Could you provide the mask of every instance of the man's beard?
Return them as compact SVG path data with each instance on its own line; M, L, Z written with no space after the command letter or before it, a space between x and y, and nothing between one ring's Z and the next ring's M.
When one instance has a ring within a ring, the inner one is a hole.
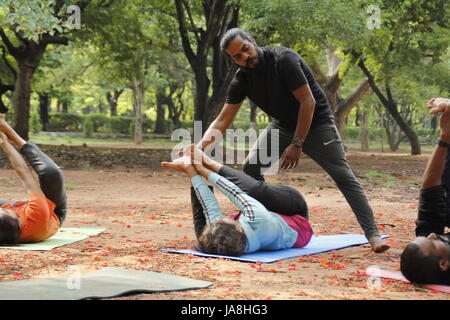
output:
M264 56L263 52L261 48L257 46L255 46L255 49L257 53L256 55L249 58L246 62L248 65L248 62L250 62L255 59L258 59L258 62L252 68L247 66L243 67L244 66L238 66L241 68L247 71L257 71L263 68L264 64Z

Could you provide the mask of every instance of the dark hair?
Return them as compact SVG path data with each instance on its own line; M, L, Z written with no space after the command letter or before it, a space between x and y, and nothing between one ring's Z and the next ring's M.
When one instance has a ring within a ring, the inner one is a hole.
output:
M400 268L402 273L410 282L420 284L444 284L449 283L449 279L446 279L445 275L446 273L441 270L439 265L440 257L434 254L424 255L421 251L421 247L414 243L409 243L405 248L401 255L400 264Z
M20 226L18 218L15 218L11 216L6 214L2 214L0 210L0 245L5 244L15 244L17 241L19 237L20 233Z
M228 47L231 41L235 39L238 35L239 36L244 40L252 41L251 40L251 38L249 34L243 30L239 28L233 28L231 29L230 29L225 33L221 39L220 46L221 50L224 52Z
M207 225L198 239L198 245L197 249L203 252L207 253L232 256L239 256L243 254L247 244L247 238L244 232L238 228L236 224L229 223L220 219L211 224Z

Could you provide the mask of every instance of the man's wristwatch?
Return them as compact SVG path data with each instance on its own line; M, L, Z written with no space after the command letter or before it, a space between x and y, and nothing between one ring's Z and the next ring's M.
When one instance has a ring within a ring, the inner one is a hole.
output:
M305 141L303 139L296 137L294 137L292 141L292 144L297 147L302 148Z
M440 139L438 139L436 143L441 146L443 147L450 148L450 143L444 141Z

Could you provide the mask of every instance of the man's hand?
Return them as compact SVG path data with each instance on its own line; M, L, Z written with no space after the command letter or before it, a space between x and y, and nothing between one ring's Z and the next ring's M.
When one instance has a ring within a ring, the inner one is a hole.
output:
M295 168L298 164L299 158L302 152L302 148L300 147L295 146L291 143L285 150L280 160L280 167L283 169L290 169Z

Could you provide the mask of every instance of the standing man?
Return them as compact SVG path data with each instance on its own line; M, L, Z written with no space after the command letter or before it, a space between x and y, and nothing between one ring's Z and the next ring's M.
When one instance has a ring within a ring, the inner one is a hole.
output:
M229 29L221 41L221 49L232 61L240 67L230 85L226 101L220 113L205 133L198 145L203 150L214 141L214 133L218 130L223 134L232 123L243 101L247 97L274 119L260 135L244 163L244 172L258 180L264 181L263 173L264 167L260 160L260 155L270 155L271 145L271 130L278 130L279 138L278 158L282 169L296 168L302 151L308 155L330 175L347 200L355 214L360 225L375 252L382 252L390 248L381 238L374 220L373 213L361 187L346 160L341 140L334 121L330 106L325 94L316 81L308 65L293 51L284 47L259 47L253 38L240 28Z

